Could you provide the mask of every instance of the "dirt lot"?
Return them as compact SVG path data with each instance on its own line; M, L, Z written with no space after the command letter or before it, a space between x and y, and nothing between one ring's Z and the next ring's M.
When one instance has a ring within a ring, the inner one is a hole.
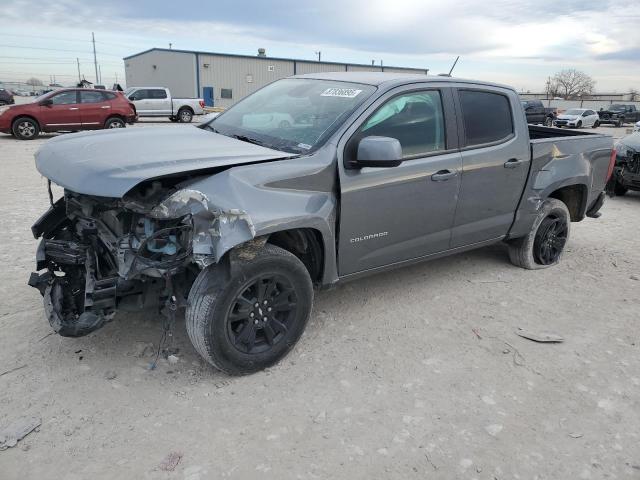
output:
M121 315L100 331L78 340L49 335L39 294L25 283L34 264L35 245L28 227L47 206L46 184L33 167L33 153L47 138L23 143L4 135L0 137L0 155L3 186L0 192L0 221L6 236L0 246L4 277L0 285L0 373L19 368L0 377L0 429L22 415L42 417L40 429L0 455L0 479L181 479L258 478L539 479L640 478L640 264L640 194L607 200L601 219L574 224L568 250L561 265L544 271L526 271L511 266L501 245L399 270L317 293L312 321L298 346L282 363L268 371L241 378L228 378L201 362L188 341L181 318L174 341L180 350L176 366L162 360L155 371L147 370L161 334L160 320L153 315ZM517 327L563 335L564 344L538 344L514 335ZM183 455L174 472L162 471L159 465L171 451Z

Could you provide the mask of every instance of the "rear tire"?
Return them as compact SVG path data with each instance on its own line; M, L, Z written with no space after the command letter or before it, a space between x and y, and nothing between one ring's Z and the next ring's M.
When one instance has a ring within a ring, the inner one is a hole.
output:
M200 272L189 293L186 315L186 328L192 343L199 354L216 368L230 375L241 375L255 372L273 365L285 356L300 338L310 316L313 299L312 283L306 267L294 254L272 244L266 244L252 260L235 260L232 269L221 264L213 265Z
M623 196L628 192L628 188L627 188L616 180L614 186L614 194L617 196Z
M178 115L177 116L180 123L189 123L192 121L193 117L193 113L189 108L183 107L178 111Z
M111 117L106 120L104 128L106 129L119 128L126 128L126 124L124 120L118 117Z
M33 140L39 136L40 130L38 123L34 119L26 117L19 117L14 121L12 125L12 129L13 135L17 138L21 140Z
M551 127L553 124L553 118L551 117L546 117L544 122L544 126L549 127Z
M534 223L531 232L526 236L509 242L509 256L512 263L517 266L531 270L546 268L558 264L568 240L570 231L570 214L565 204L558 199L550 198L544 202Z

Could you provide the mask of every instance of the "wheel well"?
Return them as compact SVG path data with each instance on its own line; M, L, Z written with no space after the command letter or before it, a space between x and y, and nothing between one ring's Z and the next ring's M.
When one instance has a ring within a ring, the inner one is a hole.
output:
M193 115L194 111L190 106L183 106L179 108L178 113L183 110L189 110Z
M112 115L110 115L105 121L105 125L110 120L116 118L121 120L125 122L126 124L126 120L125 119L122 115L116 114Z
M40 130L41 128L41 127L37 119L34 117L30 115L20 115L18 116L12 120L11 124L12 130L14 125L18 120L25 118L28 118L34 121L37 125Z
M320 281L323 273L324 261L324 248L321 234L316 230L309 228L287 230L271 234L267 242L284 249L295 255L303 262L309 272L311 279L315 283Z
M552 192L549 196L549 198L555 198L565 203L570 213L571 221L575 222L580 221L584 218L586 209L587 191L587 187L584 185L569 185L571 186L566 186Z

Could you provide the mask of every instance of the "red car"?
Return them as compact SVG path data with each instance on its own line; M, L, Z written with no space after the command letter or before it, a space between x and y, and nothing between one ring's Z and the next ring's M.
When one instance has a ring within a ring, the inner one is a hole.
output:
M138 119L135 107L121 92L87 89L63 89L48 93L35 99L32 103L26 104L0 107L0 132L14 135L17 139L28 140L36 138L40 132L71 131L109 128L124 128L127 123L132 124Z

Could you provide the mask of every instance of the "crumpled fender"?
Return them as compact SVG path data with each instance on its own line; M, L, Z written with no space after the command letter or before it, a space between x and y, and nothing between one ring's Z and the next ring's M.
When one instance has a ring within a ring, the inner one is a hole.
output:
M336 171L334 163L317 155L295 159L236 167L192 183L187 188L179 190L155 207L148 215L154 218L175 218L191 214L194 228L192 244L194 256L200 265L204 266L219 261L230 249L256 238L280 231L298 228L310 228L318 230L322 235L325 252L325 279L331 282L337 279L335 264L335 238L336 200L335 195Z

